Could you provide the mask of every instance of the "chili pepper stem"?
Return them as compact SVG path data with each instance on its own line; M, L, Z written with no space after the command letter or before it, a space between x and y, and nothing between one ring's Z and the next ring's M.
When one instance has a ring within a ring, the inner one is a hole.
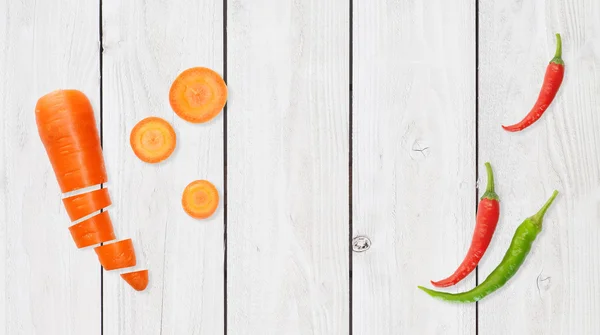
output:
M541 229L542 227L542 221L545 214L548 209L558 194L558 190L555 190L552 195L537 213L531 217L531 218L533 222L537 227Z
M494 179L493 173L490 162L486 162L485 164L487 175L487 180L486 191L483 195L481 199L487 198L488 199L497 200L498 202L499 198L498 196L495 192Z
M557 33L556 36L556 49L554 57L551 61L551 63L555 63L557 64L564 65L564 61L562 59L562 42L561 37L559 33Z

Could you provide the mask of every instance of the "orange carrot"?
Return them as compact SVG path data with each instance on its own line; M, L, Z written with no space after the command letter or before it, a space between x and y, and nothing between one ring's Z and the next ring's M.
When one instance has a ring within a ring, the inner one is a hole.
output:
M138 291L143 291L147 287L148 283L148 270L142 270L126 273L121 274L121 277L133 288Z
M226 84L221 76L213 70L203 67L195 67L186 70L179 74L173 82L169 94L169 100L172 108L178 116L187 121L194 123L201 123L208 122L219 114L224 107L226 103L228 95L228 90Z
M39 135L44 146L60 187L63 193L107 182L107 178L100 140L92 107L89 100L82 92L75 90L57 90L45 95L38 100L35 109L36 119Z
M111 220L107 211L105 211L70 227L69 230L78 249L109 241L114 240L115 236Z
M116 242L99 246L94 249L101 265L103 266L105 270L112 270L136 266L136 257L134 247L131 239L126 239Z
M62 200L71 221L75 221L104 208L108 207L112 204L107 187L93 191L66 198Z
M187 214L194 218L203 219L210 217L217 209L219 202L219 195L218 191L214 185L208 181L204 180L196 180L188 185L184 190L182 198L182 206Z
M148 163L156 163L164 160L170 156L174 150L176 145L176 135L174 130L170 124L162 118L156 117L149 117L142 120L135 125L130 134L130 144L136 156L141 160Z

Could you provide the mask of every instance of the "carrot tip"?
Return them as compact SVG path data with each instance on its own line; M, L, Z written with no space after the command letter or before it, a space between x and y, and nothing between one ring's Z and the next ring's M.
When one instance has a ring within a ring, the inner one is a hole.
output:
M158 163L168 158L173 152L176 146L176 135L172 126L164 119L157 117L147 117L136 124L132 130L130 136L130 144L136 156L141 160L148 163Z
M144 270L136 271L132 272L124 273L120 275L131 287L137 291L141 291L145 290L148 284L148 270L146 269Z
M187 185L187 186L184 190L182 197L182 206L186 213L190 216L197 219L205 219L211 216L217 209L219 202L219 195L218 191L214 185L208 181L204 180L196 180Z
M228 90L225 82L219 74L211 69L204 67L193 67L185 70L178 75L173 82L169 92L169 98L170 104L174 112L181 118L189 122L196 123L202 123L210 121L218 115L224 107L226 103L228 95Z

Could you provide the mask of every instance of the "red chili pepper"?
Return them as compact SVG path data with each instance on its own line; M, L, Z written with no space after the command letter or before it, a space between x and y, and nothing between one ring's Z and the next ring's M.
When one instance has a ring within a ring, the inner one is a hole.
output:
M534 106L524 119L518 123L510 126L501 126L506 130L512 132L520 131L528 127L540 118L552 102L556 95L563 80L565 67L564 63L561 57L562 51L562 46L560 34L556 34L556 39L557 43L555 55L547 67L542 87L537 100Z
M463 261L458 268L450 277L436 282L430 281L435 287L446 287L454 285L459 282L475 269L490 243L499 219L499 198L494 189L494 179L492 169L490 163L486 162L485 164L488 178L487 182L486 191L479 202L477 211L476 224L472 240L471 245Z

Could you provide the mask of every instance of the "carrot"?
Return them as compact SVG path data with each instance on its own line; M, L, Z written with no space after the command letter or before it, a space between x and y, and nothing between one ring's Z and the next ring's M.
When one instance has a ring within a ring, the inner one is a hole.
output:
M71 221L75 221L104 208L108 207L112 204L109 193L107 188L102 188L94 191L66 198L62 200Z
M187 185L187 186L184 190L182 198L182 206L187 214L194 218L203 219L210 217L217 209L219 201L219 195L218 191L214 185L208 181L204 180L197 180Z
M69 230L78 249L109 241L114 240L115 236L111 220L107 211L105 211L70 227Z
M134 247L131 239L127 239L116 242L99 246L94 249L101 265L103 266L105 270L113 270L135 266L136 264L136 257Z
M228 92L226 84L221 76L213 70L203 67L194 67L186 70L179 74L173 82L169 94L169 99L171 107L178 116L187 121L194 123L202 123L207 122L217 116L224 107L228 96Z
M105 183L108 181L103 154L93 109L89 100L81 91L70 89L68 90L55 90L39 98L35 107L36 124L40 138L50 162L62 193L66 193ZM108 212L103 212L68 228L78 249L116 239L113 227ZM71 221L75 221L111 205L111 200L107 189L101 189L62 199ZM101 265L107 270L112 270L136 266L136 256L131 238L94 248ZM158 146L153 141L157 138L156 127L146 126L140 136L141 142L139 148L152 151L151 157L156 157L156 149L164 146ZM171 145L174 149L175 139L174 132L169 124ZM145 287L143 276L135 282L137 288ZM174 150L170 149L165 158Z
M44 146L59 185L63 193L107 182L107 176L100 141L93 110L89 100L82 92L75 90L57 90L43 96L38 100L35 108L36 120L39 135Z
M148 283L148 270L142 270L126 273L121 274L121 277L133 288L138 291L143 291L147 287Z
M130 144L136 156L141 160L148 163L157 163L166 159L173 153L176 145L176 135L174 130L170 124L162 118L156 117L149 117L142 120L135 125L130 134Z

